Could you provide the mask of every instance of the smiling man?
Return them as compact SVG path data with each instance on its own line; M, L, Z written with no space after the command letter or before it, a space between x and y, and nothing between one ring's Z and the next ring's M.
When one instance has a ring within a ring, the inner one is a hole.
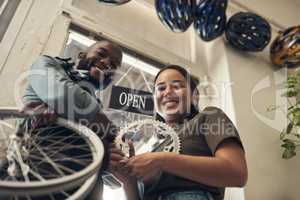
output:
M101 109L101 103L96 97L95 92L106 88L112 81L116 70L121 66L122 56L122 52L119 46L107 41L99 41L87 48L87 50L79 53L76 63L70 63L69 59L65 59L57 57L41 56L31 67L29 71L28 81L29 83L24 96L23 95L24 110L30 110L34 112L53 113L57 116L80 123L89 127L101 138L105 146L113 141L117 128L106 116ZM94 189L87 198L89 200L98 199L102 199L102 193L103 185L100 177ZM105 153L104 162L103 160L102 169L106 169L106 162L107 158ZM31 122L29 124L35 124Z
M83 119L91 120L95 119L96 114L99 113L101 108L99 100L96 100L95 91L105 89L112 81L115 72L121 63L122 57L122 53L119 47L107 41L102 41L94 44L85 51L79 53L77 63L69 63L67 59L63 59L58 57L42 56L31 66L30 73L28 78L29 84L23 99L24 104L26 105L39 102L44 103L50 108L54 110L59 116L76 121Z

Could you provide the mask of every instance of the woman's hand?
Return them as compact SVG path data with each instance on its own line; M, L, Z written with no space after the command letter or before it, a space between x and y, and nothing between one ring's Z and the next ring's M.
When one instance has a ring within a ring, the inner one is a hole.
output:
M124 167L128 161L129 158L126 157L123 152L119 149L113 144L112 144L109 149L110 157L109 167L109 171L120 181L123 183L123 187L125 191L126 199L134 200L138 200L139 199L138 192L137 181L136 177L130 175L126 169ZM129 142L129 157L131 157L135 155L133 144L130 140Z
M115 146L115 144L111 144L109 148L110 159L109 164L109 172L110 172L119 180L124 184L136 180L134 177L131 177L127 170L123 170L123 168L124 166L128 160L128 159L120 149ZM134 156L134 149L132 143L130 143L130 156Z
M131 157L125 166L125 167L130 174L131 176L135 176L146 184L150 182L159 175L163 166L164 162L166 156L168 156L168 153L164 152L156 152L152 153L145 153L137 156Z

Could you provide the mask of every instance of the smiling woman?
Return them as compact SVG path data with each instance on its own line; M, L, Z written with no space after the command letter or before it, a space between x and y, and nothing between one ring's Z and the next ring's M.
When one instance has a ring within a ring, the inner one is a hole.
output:
M186 115L194 114L196 110L194 105L188 102L192 102L192 93L196 88L195 80L192 80L191 76L187 74L186 70L185 70L179 66L175 65L170 65L162 70L158 73L155 79L155 93L154 93L156 101L155 102L156 110L157 114L163 118L166 123L170 124L175 123L180 121L180 119L184 119Z
M225 187L242 187L246 184L247 178L247 167L243 147L237 131L233 124L223 111L215 107L208 107L201 111L198 110L193 102L198 93L195 81L189 73L184 68L174 65L170 65L160 70L157 75L154 81L155 89L154 94L156 113L156 119L164 122L174 128L181 140L181 149L180 154L169 152L152 152L133 156L133 153L129 159L124 159L121 151L112 147L111 152L111 156L110 167L112 171L119 179L123 181L126 194L128 199L138 199L138 192L142 200L184 200L188 199L199 200L223 200ZM130 152L133 152L132 146Z

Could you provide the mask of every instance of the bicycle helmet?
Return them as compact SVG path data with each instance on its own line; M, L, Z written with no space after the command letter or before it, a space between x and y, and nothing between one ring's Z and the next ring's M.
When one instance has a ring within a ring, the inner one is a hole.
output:
M284 67L285 66L289 68L292 68L297 66L300 65L300 26L295 26L287 29L282 32L279 32L279 34L275 39L272 44L270 50L270 57L272 62L276 65Z
M131 0L97 0L101 3L104 3L110 5L121 5L126 3L130 1Z
M157 14L161 22L169 29L174 32L183 32L187 30L193 21L193 11L195 4L195 0L155 0L155 5Z
M200 37L202 40L206 41L210 41L222 35L225 29L226 25L226 10L228 2L228 0L202 0L204 1L200 1L200 3L196 5L195 12L194 27L196 31L196 32Z
M267 46L270 41L271 37L271 28L269 24L265 19L261 17L256 14L248 12L239 12L231 17L228 22L225 33L226 37L230 44L237 48L241 50L254 52L261 51Z

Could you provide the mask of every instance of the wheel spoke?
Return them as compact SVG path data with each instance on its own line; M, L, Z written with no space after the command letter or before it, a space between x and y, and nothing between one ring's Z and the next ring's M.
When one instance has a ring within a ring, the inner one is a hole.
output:
M42 181L46 181L43 177L31 169L30 170L29 172L39 180Z
M72 135L66 137L64 137L60 140L58 140L51 144L46 147L49 148L55 145L58 145L60 143L64 144L64 145L66 144L62 142L65 141L68 139L72 138ZM36 147L40 145L42 143L38 143L35 145ZM77 140L79 140L77 139L75 140L73 140L73 142Z
M51 200L55 200L55 197L54 196L50 194L49 196Z
M66 175L56 166L56 165L51 159L40 147L36 145L37 150L43 155L48 163L62 176Z
M26 197L27 200L32 200L31 197L27 196Z
M26 172L26 167L28 167L24 162L22 158L21 152L20 151L19 146L16 141L13 141L13 146L15 147L13 147L16 154L16 159L20 166L21 171L23 176L25 180L25 182L29 182L30 181L28 175L27 170Z
M70 197L70 194L66 193L68 192L62 191L60 192L66 197Z

